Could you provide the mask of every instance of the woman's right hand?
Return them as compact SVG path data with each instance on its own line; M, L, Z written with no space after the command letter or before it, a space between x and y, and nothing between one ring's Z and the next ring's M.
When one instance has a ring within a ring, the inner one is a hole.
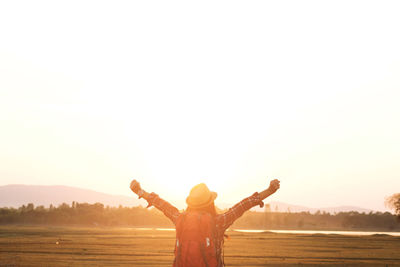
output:
M130 188L134 193L138 194L141 189L140 183L136 180L134 178L130 184Z

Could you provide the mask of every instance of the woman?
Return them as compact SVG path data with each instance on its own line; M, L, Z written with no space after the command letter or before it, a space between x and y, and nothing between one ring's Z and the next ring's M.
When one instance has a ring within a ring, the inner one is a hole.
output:
M167 202L154 193L148 193L142 189L137 181L133 180L130 185L131 190L139 196L139 198L144 198L148 203L161 211L175 224L176 230L175 255L173 267L192 267L196 266L216 267L220 267L224 266L222 252L225 232L244 212L257 205L263 206L263 200L277 191L280 187L280 181L276 179L271 181L269 187L265 190L259 193L257 192L239 202L223 214L217 214L214 203L218 193L210 191L206 185L202 183L197 185L192 188L189 195L186 200L187 206L187 210L181 213L178 209Z

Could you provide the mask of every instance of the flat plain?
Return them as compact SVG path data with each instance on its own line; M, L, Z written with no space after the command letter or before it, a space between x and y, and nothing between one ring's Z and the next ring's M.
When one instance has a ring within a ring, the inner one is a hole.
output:
M98 227L88 228L72 227L0 226L0 267L29 266L172 266L175 231L148 230L129 228L102 228ZM248 233L228 231L230 238L225 241L225 266L376 266L400 266L400 237L386 235L354 236L315 234L307 234Z

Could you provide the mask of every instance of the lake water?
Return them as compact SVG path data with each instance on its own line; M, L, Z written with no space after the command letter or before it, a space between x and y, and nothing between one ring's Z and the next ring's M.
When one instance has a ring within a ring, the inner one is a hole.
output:
M360 236L360 235L364 236L371 235L382 234L394 236L400 236L400 232L384 232L362 231L334 231L312 230L253 230L237 229L233 229L233 231L247 233L262 233L267 232L278 233L299 234L328 234L349 235ZM136 228L134 229L141 230L147 230L168 231L175 231L175 229L173 228Z
M400 236L400 232L382 232L362 231L333 231L313 230L247 230L235 229L234 231L240 232L253 233L259 233L268 232L279 233L300 234L329 234L350 235L370 235L383 234L395 236Z

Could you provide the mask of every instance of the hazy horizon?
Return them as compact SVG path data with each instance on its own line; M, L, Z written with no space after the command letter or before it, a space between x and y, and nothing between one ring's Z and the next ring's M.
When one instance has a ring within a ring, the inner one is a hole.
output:
M59 3L51 1L27 2L21 5L16 2L0 2L0 185L12 184L61 185L86 188L110 194L130 195L129 184L132 179L138 179L145 190L157 193L170 202L185 199L191 187L201 181L218 193L218 202L234 203L267 187L271 179L281 179L281 189L267 201L277 201L310 207L317 206L326 207L348 205L384 211L384 198L400 190L400 46L398 2L359 1L251 2L228 1L203 3L171 2L135 2L123 1L116 3L89 1Z
M127 207L139 206L146 207L148 203L144 199L140 199L135 195L110 194L86 188L74 187L62 185L39 185L17 184L10 184L8 185L0 185L0 208L18 208L31 203L36 207L41 206L48 207L52 205L56 207L65 203L69 205L73 203L87 203L92 204L97 203L101 203L105 206L116 207L122 206ZM264 207L257 206L251 209L258 212L265 212L265 207L269 206L270 211L287 212L293 213L306 212L314 213L318 212L327 212L333 214L340 212L348 212L352 211L362 213L376 212L376 210L367 209L362 207L352 206L351 205L331 207L311 206L302 206L291 203L280 202L269 199L264 200ZM237 203L230 203L222 202L217 199L215 202L216 207L223 210L228 209ZM181 210L186 209L187 205L184 199L176 200L170 203Z

